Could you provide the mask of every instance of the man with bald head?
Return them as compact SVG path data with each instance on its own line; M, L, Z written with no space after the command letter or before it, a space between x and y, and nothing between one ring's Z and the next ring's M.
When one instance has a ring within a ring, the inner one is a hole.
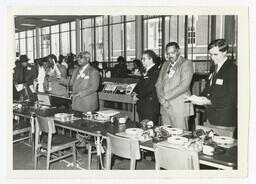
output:
M70 82L71 87L72 85L72 109L75 110L83 112L94 111L98 108L98 96L97 91L99 86L100 76L99 72L95 68L90 65L90 57L91 57L90 53L86 51L87 52L80 52L77 58L79 65L80 65L78 69L74 70Z

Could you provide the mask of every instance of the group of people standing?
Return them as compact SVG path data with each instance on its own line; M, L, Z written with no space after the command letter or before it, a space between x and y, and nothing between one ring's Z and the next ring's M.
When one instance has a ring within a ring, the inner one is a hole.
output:
M32 65L28 63L29 60L26 55L21 55L19 60L16 64L14 71L13 79L14 83L14 93L19 95L14 95L18 100L20 96L23 96L22 92L26 91L31 101L36 101L36 92L45 92L49 93L53 95L64 97L69 97L69 88L72 87L72 109L83 112L92 111L96 110L98 107L97 92L99 84L99 80L100 76L99 71L93 67L90 63L90 57L91 57L89 52L81 52L76 58L78 66L73 68L72 74L68 78L67 71L67 67L61 62L58 61L56 56L52 54L48 56L43 60L39 60L36 65ZM18 93L16 87L21 84L25 87Z
M185 97L191 95L190 90L190 84L192 80L193 74L193 69L192 62L183 58L180 54L180 50L179 45L175 42L171 42L166 45L166 49L167 61L162 64L161 69L155 64L157 57L155 53L151 50L147 50L143 52L142 63L146 70L141 79L138 83L134 90L135 94L135 99L138 98L138 104L137 108L140 121L144 119L152 120L154 124L159 125L159 114L161 114L161 118L162 124L169 125L187 130L188 128L188 122L187 124L188 117L194 114L193 105L190 103L185 103L184 101Z
M194 109L193 104L198 105L202 105L206 107L207 120L206 125L219 128L234 130L237 126L237 65L230 61L227 56L228 46L227 42L223 39L218 39L211 42L208 47L210 56L214 63L206 82L206 87L200 97L193 95L191 97L190 86L193 75L193 66L191 61L184 58L180 55L180 46L175 42L171 42L166 45L166 53L167 61L163 63L161 69L155 66L155 61L156 55L151 49L143 52L142 64L146 70L134 90L134 99L137 100L137 111L139 116L139 120L148 119L153 121L155 125L160 125L160 123L164 125L170 125L176 128L180 128L184 130L188 130L188 117L194 115Z
M194 115L193 104L206 106L207 115L207 124L223 128L234 129L237 125L237 66L227 58L228 44L224 39L218 39L211 42L208 47L211 58L215 64L210 73L206 83L206 87L203 92L201 97L193 95L191 97L190 86L193 75L193 66L191 61L181 56L179 44L175 42L171 42L166 45L166 61L161 65L159 65L159 57L151 50L144 51L142 57L142 61L143 70L140 70L141 76L134 90L133 96L137 103L137 110L140 121L147 119L152 120L156 126L161 124L183 129L188 131L188 117ZM98 97L97 92L100 81L100 71L90 63L91 56L89 52L82 52L76 57L78 66L74 68L71 77L67 77L67 67L57 60L56 56L52 55L48 56L45 62L38 62L38 67L28 64L28 59L26 55L21 55L19 62L14 69L14 92L18 84L24 84L29 95L33 97L34 91L33 92L34 81L37 81L37 92L48 92L55 95L68 97L69 87L72 87L72 109L83 112L94 111L98 108ZM122 58L119 58L119 64L116 68L120 74L125 73ZM118 67L121 68L119 72Z

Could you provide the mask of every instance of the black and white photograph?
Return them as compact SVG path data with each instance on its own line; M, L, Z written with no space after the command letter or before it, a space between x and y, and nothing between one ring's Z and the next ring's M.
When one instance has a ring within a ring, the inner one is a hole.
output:
M225 8L221 11L213 8L196 8L150 7L134 7L128 11L125 7L99 8L94 11L89 7L59 8L55 11L51 9L25 6L23 7L13 7L8 10L8 39L10 43L8 49L9 95L8 142L8 171L10 176L38 178L46 171L52 178L64 172L63 178L92 177L109 177L133 178L146 176L150 178L165 177L201 177L213 176L226 177L245 177L247 173L249 110L249 51L245 48L249 47L248 34L248 8Z

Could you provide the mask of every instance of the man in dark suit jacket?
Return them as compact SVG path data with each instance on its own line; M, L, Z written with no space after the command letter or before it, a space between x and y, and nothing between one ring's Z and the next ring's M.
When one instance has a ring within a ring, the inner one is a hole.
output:
M143 56L142 63L146 71L137 84L134 90L134 91L137 95L136 96L138 99L137 106L137 110L139 117L139 121L146 119L153 121L154 125L159 125L159 120L158 122L160 104L159 104L156 92L155 84L158 78L159 70L155 63L156 54L151 50L147 50L143 52Z
M234 130L237 125L237 65L232 62L233 61L228 60L227 55L228 46L227 42L223 39L218 39L211 42L208 47L212 60L214 61L215 67L212 69L207 81L206 87L203 92L203 97L199 97L191 96L189 99L195 104L202 105L206 105L207 114L207 118L211 126L217 126L217 128L222 128L227 129Z

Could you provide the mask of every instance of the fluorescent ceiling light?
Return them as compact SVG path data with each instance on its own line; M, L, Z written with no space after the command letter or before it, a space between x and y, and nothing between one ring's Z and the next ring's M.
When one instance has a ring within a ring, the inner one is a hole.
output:
M55 22L57 21L53 19L49 19L43 18L45 19L41 19L41 21L51 22Z
M26 23L20 25L31 27L34 27L36 25L32 24L24 24Z

